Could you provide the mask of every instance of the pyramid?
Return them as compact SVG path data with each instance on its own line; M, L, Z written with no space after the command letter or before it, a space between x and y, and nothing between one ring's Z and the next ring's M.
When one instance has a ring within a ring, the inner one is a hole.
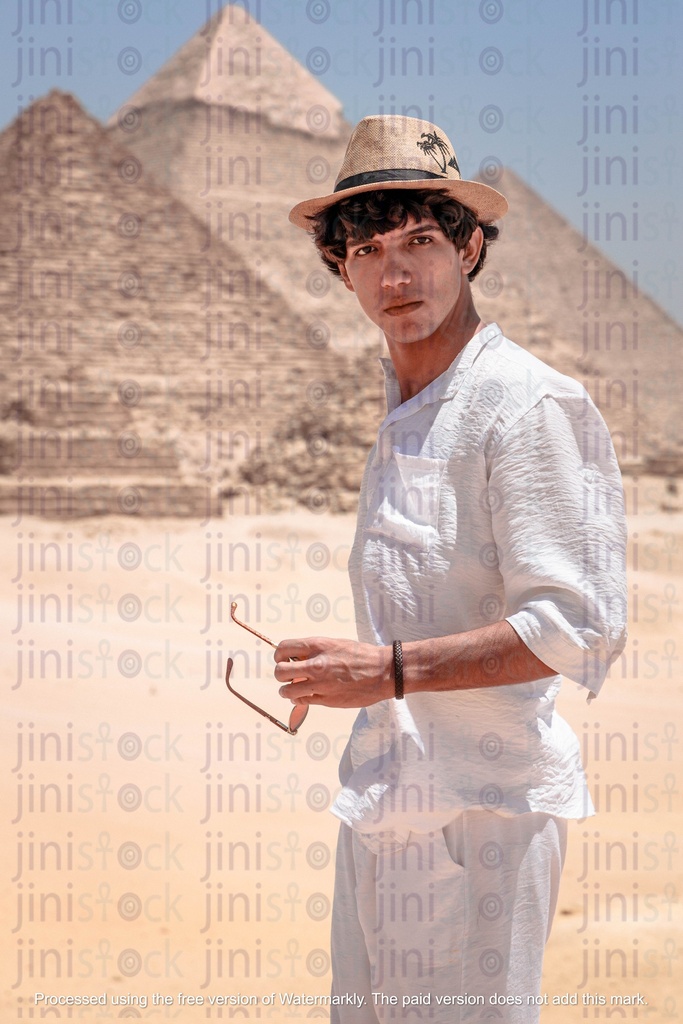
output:
M150 175L169 189L210 226L214 238L238 244L253 273L267 266L269 285L305 319L307 330L324 333L334 349L358 348L379 337L358 308L354 298L330 279L304 232L288 223L288 213L293 204L311 195L331 190L351 131L341 114L341 104L241 7L227 5L118 110L108 124L112 137L132 150Z
M268 122L273 128L295 131L338 142L346 140L347 126L343 120L341 103L308 72L256 21L242 7L230 5L224 7L193 37L146 83L131 97L126 106L142 110L167 103L180 104L193 100L206 105L238 110Z
M636 276L618 268L511 171L507 170L490 182L507 196L511 210L500 225L501 236L491 249L487 264L475 284L476 306L485 319L497 319L508 335L552 366L582 382L602 412L610 428L622 470L633 471L672 472L683 463L683 428L679 420L672 422L683 330L647 296L640 291Z
M236 247L207 240L206 227L179 201L147 175L133 154L115 145L104 129L67 94L55 92L36 102L0 136L0 336L3 345L0 439L0 506L3 510L64 516L111 512L203 515L216 508L221 493L231 496L235 467L267 438L266 396L274 395L276 406L290 397L282 382L295 365L299 383L335 381L341 357L326 348L312 347L303 323L244 262Z

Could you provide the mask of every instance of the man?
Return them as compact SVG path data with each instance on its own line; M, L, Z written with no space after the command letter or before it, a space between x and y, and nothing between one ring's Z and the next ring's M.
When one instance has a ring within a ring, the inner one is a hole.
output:
M451 144L440 128L415 118L366 117L353 132L334 193L296 206L289 219L312 232L322 256L385 335L390 359L384 361L388 408L361 487L356 538L349 563L360 642L315 638L283 641L274 655L281 694L297 703L361 708L340 768L342 789L333 809L341 819L332 931L333 994L356 993L365 997L362 1009L333 1007L332 1020L373 1022L388 1019L537 1021L543 951L556 902L568 820L592 814L576 738L553 708L561 673L596 694L610 664L625 644L624 519L619 471L606 427L584 390L507 340L495 324L482 324L469 287L498 231L490 225L507 211L507 200L486 185L462 180Z

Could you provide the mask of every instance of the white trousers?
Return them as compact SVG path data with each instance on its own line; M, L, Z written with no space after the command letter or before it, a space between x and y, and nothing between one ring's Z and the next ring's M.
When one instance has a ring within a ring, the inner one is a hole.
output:
M556 905L566 845L566 821L540 812L507 817L484 810L466 811L444 829L427 835L411 833L406 849L372 854L345 824L341 826L338 844L332 928L332 996L343 997L356 993L356 1002L331 1006L331 1021L335 1024L375 1024L387 1021L431 1021L446 1024L490 1020L516 1024L535 1024L541 1009L535 1002L540 990L543 955Z

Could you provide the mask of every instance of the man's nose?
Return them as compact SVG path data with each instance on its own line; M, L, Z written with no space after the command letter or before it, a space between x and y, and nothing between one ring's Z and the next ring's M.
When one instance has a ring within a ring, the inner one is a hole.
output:
M411 277L409 269L405 260L401 258L400 254L394 255L387 255L384 260L380 279L382 288L389 289L396 288L410 283Z

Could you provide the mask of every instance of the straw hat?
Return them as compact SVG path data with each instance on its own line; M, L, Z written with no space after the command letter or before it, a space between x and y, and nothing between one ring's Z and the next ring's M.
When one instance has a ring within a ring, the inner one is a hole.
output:
M355 194L381 189L420 189L439 190L469 207L481 222L491 222L503 216L508 210L507 200L493 188L482 183L462 180L452 144L441 129L426 120L396 115L375 115L363 119L354 129L332 194L298 203L290 212L289 219L292 223L307 230L311 229L310 219L329 207Z

